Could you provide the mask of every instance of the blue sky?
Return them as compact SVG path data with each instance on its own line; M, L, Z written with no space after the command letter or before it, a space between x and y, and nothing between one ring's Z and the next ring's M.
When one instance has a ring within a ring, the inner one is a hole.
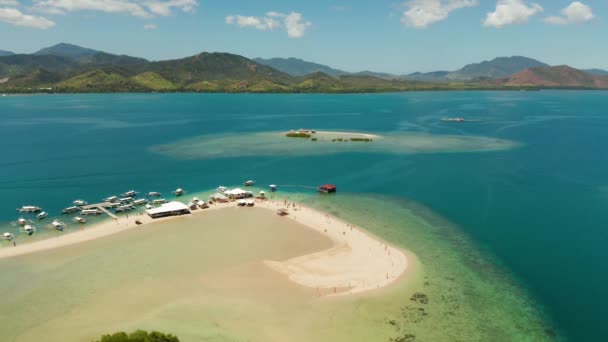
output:
M342 1L246 0L211 1L207 0L0 0L0 49L26 53L60 42L67 42L110 52L143 57L154 60L179 58L205 51L224 51L251 57L297 57L350 71L369 70L397 73L457 69L468 63L490 59L499 56L524 55L553 65L566 64L581 68L594 67L608 69L608 47L606 43L608 4L607 0L584 0L580 2L567 0L448 0L374 1L346 0Z

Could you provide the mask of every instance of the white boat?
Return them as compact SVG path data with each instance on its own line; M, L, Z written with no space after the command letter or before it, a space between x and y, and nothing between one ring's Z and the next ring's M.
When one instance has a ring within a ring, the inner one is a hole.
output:
M159 205L167 203L168 202L164 199L155 199L157 200L153 200L152 204L155 205Z
M77 217L76 216L73 220L73 221L78 223L83 224L87 222L85 218Z
M134 197L139 193L133 190L130 190L126 192L121 195L123 197Z
M228 188L224 186L219 186L217 189L218 192L223 193L228 190Z
M64 227L64 224L61 222L57 220L54 220L51 224L53 228L54 228L60 231L63 231Z
M19 225L23 226L27 224L27 220L24 219L24 218L20 218L17 220Z
M47 217L48 215L48 213L47 213L43 211L44 212L39 213L36 217L37 217L37 219L41 220Z
M243 185L247 186L251 186L255 184L255 181L251 180L249 180L243 183L245 184Z
M192 200L192 203L197 204L200 202L200 199L196 197L195 196Z
M138 199L133 201L133 205L143 205L147 203L148 201L145 199Z
M161 193L159 192L150 192L146 195L149 197L157 197L161 196Z
M152 205L148 204L146 204L145 207L147 209L152 209L153 208Z
M102 213L100 209L94 208L96 209L85 209L81 211L80 215L98 215Z
M108 197L103 201L112 203L117 201L120 199L116 196L112 196Z
M116 213L123 212L127 212L132 210L135 208L131 205L122 205L118 207L115 210Z
M34 233L35 229L36 228L34 228L30 225L26 225L25 224L23 232L24 231L27 235L32 235Z
M263 199L265 198L265 193L264 191L260 191L259 193L259 197Z
M120 198L118 201L121 203L128 203L134 200L133 199L132 197L123 197L125 198Z
M42 211L43 210L39 207L35 206L22 206L22 207L17 209L19 212L24 213L34 213Z
M14 235L8 232L5 232L2 237L3 239L7 240L11 240L15 237L12 236Z
M76 206L84 206L88 204L88 202L87 201L78 199L78 200L73 201L73 204Z
M180 196L183 195L184 191L182 188L179 188L175 190L174 193L176 196Z
M69 207L62 210L62 214L69 214L77 212L82 209L76 206L71 206L73 207Z
M277 186L273 184L269 185L269 187L271 192L275 192L277 188Z

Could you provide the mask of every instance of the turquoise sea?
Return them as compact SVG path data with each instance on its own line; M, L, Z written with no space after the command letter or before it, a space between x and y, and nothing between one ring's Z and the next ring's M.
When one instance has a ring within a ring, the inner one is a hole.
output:
M284 192L310 191L293 185L313 186L329 182L337 184L340 195L380 198L423 212L429 220L449 225L508 276L501 281L512 282L531 298L532 306L540 309L553 335L574 341L608 341L604 310L608 305L608 268L606 247L608 243L608 93L592 91L489 92L444 92L350 95L151 94L0 96L0 143L3 152L0 161L0 231L18 232L9 223L19 217L14 208L30 204L41 206L53 216L78 197L93 202L131 189L168 193L179 186L191 193L253 179L261 186L274 183ZM305 127L331 131L361 131L392 137L394 144L375 141L366 146L345 145L344 149L291 141L277 146L268 141L269 133ZM457 116L481 121L462 123L441 123L440 118ZM379 204L370 210L380 214L383 209ZM28 238L19 235L18 244ZM12 248L7 242L0 248Z

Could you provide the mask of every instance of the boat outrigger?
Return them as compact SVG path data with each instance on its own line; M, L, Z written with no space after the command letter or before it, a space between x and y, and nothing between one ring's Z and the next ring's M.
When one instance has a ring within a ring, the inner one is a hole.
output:
M133 201L133 205L136 205L137 206L146 204L148 201L145 199L138 199Z
M21 206L23 207L16 209L21 213L36 213L41 211L43 210L39 207L35 206Z
M103 201L111 203L116 202L120 199L116 196L111 196L109 197L108 197Z

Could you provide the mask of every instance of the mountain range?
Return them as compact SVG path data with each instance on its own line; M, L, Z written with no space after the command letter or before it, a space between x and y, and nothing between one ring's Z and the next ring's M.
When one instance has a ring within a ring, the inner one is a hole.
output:
M608 88L608 72L597 69L584 71L566 67L550 67L545 63L521 56L505 57L468 65L456 71L443 71L397 75L367 71L352 73L295 58L250 59L235 54L203 52L193 56L174 60L154 61L123 55L117 55L64 43L38 50L32 54L16 54L6 51L0 51L0 92L24 92L41 90L59 92L132 92L165 91L230 92L365 92L452 89L503 89L540 87Z

